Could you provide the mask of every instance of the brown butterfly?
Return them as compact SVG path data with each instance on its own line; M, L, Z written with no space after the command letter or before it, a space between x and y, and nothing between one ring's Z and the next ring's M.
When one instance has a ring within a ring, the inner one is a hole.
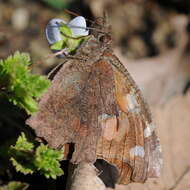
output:
M82 162L90 162L94 163L97 159L101 159L112 165L117 169L118 178L116 183L126 184L133 182L145 182L148 177L154 177L159 176L162 163L161 153L159 140L155 133L155 129L148 106L144 100L139 89L127 70L114 54L112 48L112 40L110 32L110 27L107 22L106 18L99 18L92 27L96 29L92 33L87 40L83 42L72 59L65 59L64 63L54 77L52 81L52 85L39 102L39 111L26 121L33 128L38 136L43 138L48 142L49 146L56 148L67 145L74 142L74 153L73 151L71 162L76 164Z

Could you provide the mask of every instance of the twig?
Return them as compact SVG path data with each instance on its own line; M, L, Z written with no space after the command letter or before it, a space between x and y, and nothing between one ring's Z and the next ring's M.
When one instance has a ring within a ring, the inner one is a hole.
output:
M168 189L170 190L174 190L184 177L190 170L190 166L187 168L186 169L176 181L172 187Z
M106 188L104 184L101 179L96 175L98 175L98 171L94 165L90 163L82 162L84 163L80 163L76 166L73 166L73 165L70 167L69 172L71 172L69 175L67 185L67 190L106 190Z

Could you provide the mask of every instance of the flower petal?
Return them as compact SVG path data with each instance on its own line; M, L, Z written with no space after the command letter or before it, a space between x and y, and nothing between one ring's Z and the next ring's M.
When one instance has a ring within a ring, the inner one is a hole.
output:
M46 31L46 37L49 43L49 44L53 44L58 41L62 40L59 28L60 24L61 23L65 23L65 24L67 23L63 20L58 18L53 18L55 19L51 19L47 25L46 28L45 33Z
M85 36L89 34L89 30L86 29L86 21L84 17L80 16L79 16L75 18L68 23L68 26L72 29L73 35L74 36Z

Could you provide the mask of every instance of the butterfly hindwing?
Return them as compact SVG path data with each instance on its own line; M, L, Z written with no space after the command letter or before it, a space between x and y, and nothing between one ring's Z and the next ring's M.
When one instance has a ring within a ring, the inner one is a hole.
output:
M113 72L115 85L115 97L119 108L119 112L118 116L111 117L106 119L102 121L103 129L103 135L99 143L99 149L98 153L100 158L107 160L114 165L119 169L119 183L126 184L133 181L136 182L144 182L149 177L154 177L155 170L159 171L161 163L160 162L161 155L159 148L159 141L154 131L154 127L149 110L140 92L135 83L127 71L119 60L110 52L106 52L104 58L106 62L113 66ZM110 133L111 130L113 135L105 135ZM155 156L159 159L155 160ZM115 125L113 124L115 121Z

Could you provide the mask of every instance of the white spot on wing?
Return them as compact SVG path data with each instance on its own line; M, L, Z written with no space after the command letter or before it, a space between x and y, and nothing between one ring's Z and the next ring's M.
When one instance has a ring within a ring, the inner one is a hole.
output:
M107 119L111 117L112 117L112 116L105 113L102 114L98 116L98 121L102 121Z
M138 156L143 158L145 154L144 150L145 149L141 146L136 145L136 146L130 149L130 155L131 157Z
M144 137L146 137L146 138L152 135L153 130L154 132L155 126L153 123L150 123L146 122L146 128L144 130Z
M149 162L149 166L148 170L149 174L149 177L159 177L161 172L161 169L163 165L163 161L161 153L161 147L159 143L159 139L158 142L158 143L155 148L151 153Z
M162 151L161 145L159 143L157 146L158 151L161 153Z
M139 112L139 105L136 98L135 94L127 94L126 97L128 105L129 111L134 112Z

